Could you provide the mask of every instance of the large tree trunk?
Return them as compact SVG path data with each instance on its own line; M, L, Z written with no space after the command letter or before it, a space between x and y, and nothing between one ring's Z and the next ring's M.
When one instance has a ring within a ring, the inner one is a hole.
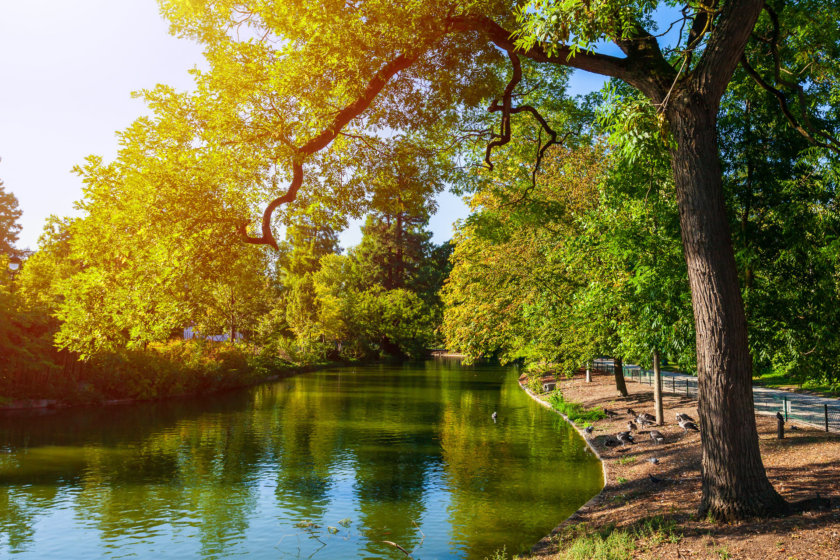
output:
M621 358L616 357L613 361L614 367L614 376L615 380L616 388L623 397L628 397L628 392L623 373L623 363Z
M672 164L676 186L683 242L695 318L699 396L699 416L702 439L702 497L699 514L711 513L716 519L731 519L779 514L788 511L787 504L768 481L760 454L755 420L752 387L752 362L748 347L746 323L722 189L722 176L716 141L716 106L708 107L691 95L675 95L668 110L668 119L677 145L672 151Z

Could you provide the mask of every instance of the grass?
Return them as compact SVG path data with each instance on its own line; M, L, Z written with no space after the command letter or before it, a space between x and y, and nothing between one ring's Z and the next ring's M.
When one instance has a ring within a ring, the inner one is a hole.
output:
M559 551L555 558L562 560L630 560L636 556L635 552L640 548L648 549L667 542L678 543L683 538L678 525L673 521L660 516L645 518L629 529L616 529L612 524L597 531L588 532L586 524L580 524L567 528L559 537Z
M578 423L590 423L605 418L606 415L601 408L585 409L582 404L573 402L566 401L561 393L558 391L548 396L548 401L554 409L568 417L571 422Z
M575 535L561 547L561 551L557 558L564 560L630 560L636 548L635 540L629 532L621 530L616 531L611 525L593 533ZM574 532L580 532L586 526L580 525L573 528Z
M753 377L753 383L764 387L773 388L778 388L794 386L810 391L836 397L840 396L840 382L819 381L811 379L802 380L801 378L791 373L775 372L768 372Z

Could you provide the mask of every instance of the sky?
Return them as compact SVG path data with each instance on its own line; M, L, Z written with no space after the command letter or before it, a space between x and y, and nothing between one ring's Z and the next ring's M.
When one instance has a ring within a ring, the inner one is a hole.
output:
M46 218L51 214L62 216L74 214L73 203L82 197L82 180L70 172L74 165L82 164L86 156L93 154L112 160L117 152L116 132L127 127L133 120L147 112L143 101L132 98L130 92L164 83L181 90L191 89L193 81L187 70L204 65L200 47L196 43L171 36L154 0L0 0L0 175L6 190L14 193L23 212L18 246L35 248ZM446 193L438 199L439 211L429 224L437 243L451 238L453 221L467 215L466 205L457 197ZM360 242L359 223L354 223L340 239L344 247Z

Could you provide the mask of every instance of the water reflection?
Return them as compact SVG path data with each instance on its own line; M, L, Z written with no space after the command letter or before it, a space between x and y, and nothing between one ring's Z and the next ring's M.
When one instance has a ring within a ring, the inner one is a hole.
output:
M517 388L514 373L498 368L461 368L451 363L429 362L423 366L382 366L337 369L294 377L275 384L207 398L104 409L76 410L44 415L21 415L0 417L0 555L10 553L24 557L109 557L138 556L224 558L246 555L250 558L404 558L403 553L381 541L392 541L424 558L483 558L502 546L517 552L533 543L601 488L600 466L583 449L583 443L559 418L535 405ZM494 409L500 412L496 424L490 418Z

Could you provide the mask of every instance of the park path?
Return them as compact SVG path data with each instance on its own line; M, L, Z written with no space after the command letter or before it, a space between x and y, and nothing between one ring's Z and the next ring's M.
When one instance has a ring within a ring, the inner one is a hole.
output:
M756 413L774 415L781 412L787 420L794 420L833 432L840 432L840 399L768 388L753 385L753 391ZM690 397L697 398L697 378L690 375L663 370L663 392L681 394ZM653 379L653 372L632 364L624 366L625 379L652 385ZM611 368L613 363L611 359L595 359L595 369Z

